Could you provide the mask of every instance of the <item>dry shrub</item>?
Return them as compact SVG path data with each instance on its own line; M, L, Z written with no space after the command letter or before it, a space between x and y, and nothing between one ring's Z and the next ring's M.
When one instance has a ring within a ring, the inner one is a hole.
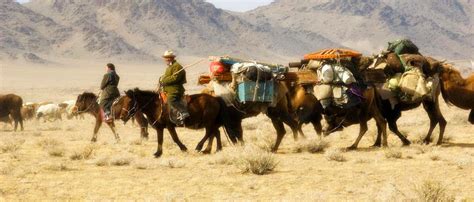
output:
M418 154L424 154L432 151L434 149L431 146L427 145L413 145L412 148L414 148L417 155Z
M66 151L64 147L65 146L61 146L57 145L58 146L55 146L48 148L48 154L53 157L60 157L64 156L64 155Z
M120 154L115 156L110 159L110 165L119 166L126 166L130 165L133 160L133 156L132 158L129 154Z
M143 144L143 142L141 138L137 139L136 139L130 142L130 145L137 145L138 146Z
M46 170L57 171L68 171L73 170L64 162L60 162L62 163L54 163L46 166L45 168Z
M95 150L97 150L97 146L95 145L90 144L90 145L85 146L82 150L78 151L72 151L74 152L70 155L70 159L73 160L86 160L91 159L94 154Z
M210 163L211 164L228 165L232 165L236 163L239 157L243 151L243 148L241 147L229 147L222 151L215 154L214 157Z
M344 155L342 151L340 149L334 148L325 152L325 158L330 161L345 162L347 160Z
M0 145L0 151L3 153L11 152L15 152L19 150L24 143L26 141L23 139L4 139Z
M136 161L134 162L134 166L136 169L143 170L152 169L153 167L153 166L149 161L145 160L138 160L140 161Z
M101 167L110 165L110 158L108 157L102 157L95 161L95 165Z
M185 161L175 158L171 158L167 159L162 159L160 165L171 168L181 168L185 167Z
M447 187L440 182L438 181L425 180L421 184L415 185L415 192L417 196L418 201L429 202L450 202L455 200L454 196L449 193L446 188Z
M360 159L356 159L355 162L357 164L362 164L369 163L372 161L368 158L358 158Z
M244 174L250 172L254 174L260 175L264 175L269 173L273 171L278 164L278 163L273 153L254 147L251 146L244 148L243 153L239 157L237 161L237 165Z
M402 154L401 150L400 149L392 148L388 148L390 149L385 149L384 152L384 156L388 159L401 159L403 155Z
M63 143L58 140L50 138L44 138L40 140L36 144L44 149L51 148L49 147L59 146L63 144Z
M329 146L329 142L322 140L318 140L314 139L316 140L310 140L299 142L298 142L294 148L294 152L300 153L302 152L317 153L321 153L325 151Z
M275 144L275 138L270 136L270 135L263 133L262 134L260 130L257 130L257 134L255 134L259 136L255 139L257 139L253 144L263 150L266 151L270 152Z

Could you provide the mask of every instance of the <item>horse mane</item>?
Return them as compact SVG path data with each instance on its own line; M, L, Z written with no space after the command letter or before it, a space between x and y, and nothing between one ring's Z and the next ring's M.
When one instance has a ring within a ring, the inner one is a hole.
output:
M81 94L78 97L79 100L84 100L97 99L97 95L93 94L95 93L89 92L85 92Z

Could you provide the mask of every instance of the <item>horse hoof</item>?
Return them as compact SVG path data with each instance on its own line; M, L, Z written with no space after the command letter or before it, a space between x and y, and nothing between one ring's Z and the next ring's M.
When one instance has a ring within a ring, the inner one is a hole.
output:
M375 144L370 147L372 148L380 148L381 146L381 144Z
M91 140L92 144L93 143L97 142L97 140L98 139L94 138L92 139Z
M204 154L207 155L211 154L211 151L206 150L201 152Z
M349 146L351 147L347 147L346 150L349 151L353 151L357 149L357 147L355 146Z
M185 147L181 148L180 148L182 152L187 152L189 150Z
M162 152L160 151L158 151L154 154L155 158L160 158L162 156Z
M407 146L411 145L411 142L409 141L405 141L407 142L403 142L403 146Z

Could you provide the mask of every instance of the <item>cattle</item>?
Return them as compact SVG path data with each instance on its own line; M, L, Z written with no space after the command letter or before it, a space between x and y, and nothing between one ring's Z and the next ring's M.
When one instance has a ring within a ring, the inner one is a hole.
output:
M13 94L8 94L6 95L0 95L0 117L11 117L13 120L15 124L14 125L14 129L16 132L19 122L22 131L24 130L23 123L23 119L21 115L21 108L23 104L23 101L21 97L17 95Z
M61 111L62 113L61 107L56 104L48 104L39 107L36 113L36 117L39 121L40 117L44 119L44 122L48 121L52 122L58 120L62 120Z
M62 109L62 113L66 115L67 119L70 120L73 118L80 119L84 119L84 118L83 114L78 114L75 109L76 100L70 100L69 101L65 101L57 105Z

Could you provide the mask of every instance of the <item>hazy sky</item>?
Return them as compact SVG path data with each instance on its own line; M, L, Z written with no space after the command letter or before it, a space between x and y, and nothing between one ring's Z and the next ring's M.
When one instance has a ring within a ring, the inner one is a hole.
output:
M266 5L274 1L272 0L205 0L208 2L215 4L216 7L229 10L236 11L245 11L253 9L259 6ZM30 0L16 0L21 3L27 2Z

